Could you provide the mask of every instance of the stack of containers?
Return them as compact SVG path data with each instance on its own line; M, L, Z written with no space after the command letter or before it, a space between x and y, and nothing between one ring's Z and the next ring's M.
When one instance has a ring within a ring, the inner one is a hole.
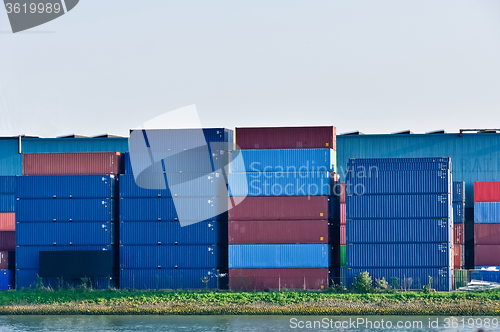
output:
M432 288L443 291L451 291L453 271L452 242L453 220L451 198L451 162L449 158L406 158L404 159L353 159L349 161L346 185L347 195L346 199L347 217L347 284L352 285L357 274L366 271L375 279L384 278L393 288L420 289L432 279Z
M459 272L456 270L461 270L465 264L465 182L461 181L459 182L453 182L453 193L452 197L453 213L453 223L454 234L453 238L454 244L453 248L454 258L454 264L455 276L458 277Z
M223 281L218 278L227 273L227 206L226 170L229 151L232 147L233 131L225 128L199 129L148 130L143 133L148 137L148 155L142 160L141 141L130 140L130 154L126 154L125 163L125 175L120 176L120 284L122 289L195 289L224 287ZM151 164L149 152L158 162ZM185 213L190 211L187 221ZM130 137L134 137L133 130Z
M229 210L229 285L232 290L299 289L323 289L329 286L329 276L331 241L330 230L331 224L339 225L338 216L333 224L328 218L336 215L331 211L338 200L330 199L336 160L335 141L335 127L264 128L236 128L236 143L239 149L233 152L229 178L230 196L229 203L233 208ZM332 232L338 235L338 230Z
M23 154L23 176L17 177L16 196L16 289L29 288L39 284L39 253L49 251L94 251L113 250L116 227L114 225L116 204L115 200L116 176L122 172L122 155L118 153L40 153L40 154ZM44 286L57 287L80 282L78 280L61 280L60 277L41 278ZM116 274L105 277L91 279L92 287L97 288L113 287Z
M0 289L10 289L14 288L14 266L13 261L16 244L15 233L15 215L14 211L15 203L15 176L0 176Z
M336 194L338 195L340 204L340 215L339 238L339 244L338 249L334 247L333 252L338 252L338 257L332 264L334 268L333 275L338 275L340 278L334 278L335 283L345 285L346 271L346 191L345 182L341 182L338 188L340 188ZM336 265L339 268L335 269Z

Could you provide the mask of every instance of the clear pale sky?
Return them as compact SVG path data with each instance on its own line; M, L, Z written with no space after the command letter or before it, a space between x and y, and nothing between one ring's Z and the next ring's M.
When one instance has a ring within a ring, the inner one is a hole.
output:
M443 129L452 132L462 128L500 128L500 1L433 1L275 0L271 1L163 0L81 0L73 10L60 18L22 33L12 34L5 9L0 7L0 135L32 134L49 137L73 133L89 135L108 133L127 135L129 129L165 112L196 103L203 127L317 125L336 125L339 133L359 130L369 133L388 133L408 129L419 132Z

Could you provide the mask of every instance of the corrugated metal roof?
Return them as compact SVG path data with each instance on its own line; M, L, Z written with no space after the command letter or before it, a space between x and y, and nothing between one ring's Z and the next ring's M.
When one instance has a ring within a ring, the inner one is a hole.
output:
M120 138L21 138L21 153L64 153L87 152L128 152L128 137L122 137ZM16 138L16 151L18 151L18 142Z

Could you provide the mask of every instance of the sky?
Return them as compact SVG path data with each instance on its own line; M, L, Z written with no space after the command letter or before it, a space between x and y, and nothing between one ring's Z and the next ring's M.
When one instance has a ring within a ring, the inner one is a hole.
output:
M52 137L75 133L89 136L107 133L127 136L129 129L171 110L195 104L203 127L335 125L339 134L358 130L367 133L390 133L405 130L421 133L440 129L455 132L462 128L500 128L500 1L352 0L275 0L271 1L167 0L82 0L74 9L56 20L23 32L12 34L5 9L0 8L0 136L25 134Z

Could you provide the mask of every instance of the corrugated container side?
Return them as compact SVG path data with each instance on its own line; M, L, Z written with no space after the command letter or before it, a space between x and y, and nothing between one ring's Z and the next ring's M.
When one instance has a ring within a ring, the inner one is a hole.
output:
M241 149L302 149L307 148L312 149L329 148L336 149L336 128L332 126L325 126L323 127L271 127L249 128L236 128L236 144Z
M474 262L475 266L500 266L500 255L498 254L500 251L500 245L474 245Z
M340 267L346 267L346 247L345 245L341 245L339 249L340 257Z
M500 283L500 271L496 270L491 271L489 270L472 270L470 271L469 271L471 279L472 280L477 280L484 281Z
M454 181L453 184L453 192L452 201L455 202L460 202L465 203L465 182L463 181Z
M346 225L346 203L341 203L340 206L340 221L341 225Z
M229 284L231 290L240 291L263 291L271 289L279 290L284 289L319 290L328 288L329 282L329 269L229 269Z
M500 181L474 181L474 202L500 202Z
M246 197L240 203L229 210L229 220L299 220L303 219L310 220L322 220L330 217L329 212L329 198L326 196L313 196L309 197L305 196L289 196L285 197ZM229 206L233 206L232 200L239 200L240 197L235 198L229 197Z
M346 197L347 201L346 209L347 211L347 219L368 219L391 218L446 218L450 217L450 206L449 195L430 194L428 195L362 195L358 196L354 195Z
M94 138L37 138L21 137L21 151L23 154L36 153L80 153L89 152L93 153L98 152L124 152L128 151L128 137L116 137ZM15 145L15 151L18 152L18 141L16 138Z
M453 229L454 227L454 233L453 243L456 244L464 245L465 243L465 229L464 224L454 224Z
M378 279L385 278L388 283L393 289L420 290L425 286L429 284L429 276L432 277L431 287L439 291L448 291L452 290L453 284L453 272L451 268L404 268L399 267L395 268L347 268L346 287L352 288L354 277L365 271L369 273L373 280Z
M459 202L454 202L452 203L453 209L453 222L457 224L466 222L465 221L465 203Z
M345 246L346 244L346 225L340 225L340 245Z
M347 243L407 243L418 242L422 243L429 242L437 242L441 243L450 241L450 236L452 224L446 219L434 218L436 219L366 219L348 220L346 227L346 237Z
M16 246L16 232L12 231L4 231L0 232L0 250L5 251L15 250Z
M40 278L38 278L38 269L22 269L16 270L15 277L15 285L17 290L26 289L35 289L39 287L40 281L44 287L56 290L62 287L69 287L78 288L82 283L82 279ZM91 283L92 289L99 290L109 289L116 287L114 280L108 277L101 277L97 278L89 278L89 282L86 286L88 287Z
M13 138L0 138L0 155L2 156L0 159L0 176L13 176L22 174L22 154L19 153L19 146L18 137Z
M112 250L112 246L21 246L16 248L16 269L39 269L39 251L81 251L104 250Z
M453 253L454 259L453 263L454 269L461 269L461 268L464 264L464 250L462 245L454 245L453 248Z
M217 273L216 269L122 269L120 272L120 288L123 289L208 289L217 289Z
M16 197L29 199L40 198L110 198L115 196L115 181L116 179L114 175L60 175L55 176L23 176L17 177L17 182Z
M442 158L438 157L436 158L353 158L349 159L347 164L350 171L354 172L360 167L365 167L376 166L379 171L398 170L442 170L451 168L451 159L447 157Z
M0 194L0 212L4 213L7 212L14 212L15 210L15 195L11 194Z
M0 176L0 194L13 194L15 193L16 181L16 176Z
M227 244L227 221L204 221L182 227L179 222L140 221L138 222L122 222L120 225L120 245L156 245L160 244L164 245L171 244Z
M10 269L14 269L15 267L15 261L13 265L13 258L15 258L15 255L13 250L3 250L1 251L0 252L0 270Z
M115 216L114 205L114 199L103 198L99 199L68 199L63 198L59 199L20 199L16 201L16 222L38 222L61 221L71 221L75 222L84 221L113 221Z
M455 290L461 287L463 287L467 286L468 282L468 270L466 270L454 269L453 273L454 277L454 288Z
M478 203L474 203L474 223L500 223L500 202L480 202Z
M228 232L229 236L229 244L284 244L329 243L329 226L327 220L279 220L257 221L235 221L233 220L229 222Z
M15 213L0 213L0 231L15 231Z
M496 224L474 224L474 244L479 245L500 245L500 223Z
M3 290L14 289L14 275L13 271L9 270L2 270L4 269L0 270L0 290Z
M241 268L245 269L250 268L328 268L330 265L330 246L325 244L283 244L279 245L269 244L261 244L257 245L229 245L229 268L236 269Z
M346 259L347 267L353 268L370 267L444 267L451 266L451 255L452 245L445 243L401 243L397 244L347 244Z
M103 174L123 174L123 162L121 153L35 153L33 154L23 154L23 175L89 175L94 174L98 175Z
M346 184L345 182L341 182L340 185L340 204L345 204L346 202Z
M223 249L216 245L157 245L153 246L120 246L120 269L158 269L193 268L197 269L204 268L223 268L228 264L224 262Z

